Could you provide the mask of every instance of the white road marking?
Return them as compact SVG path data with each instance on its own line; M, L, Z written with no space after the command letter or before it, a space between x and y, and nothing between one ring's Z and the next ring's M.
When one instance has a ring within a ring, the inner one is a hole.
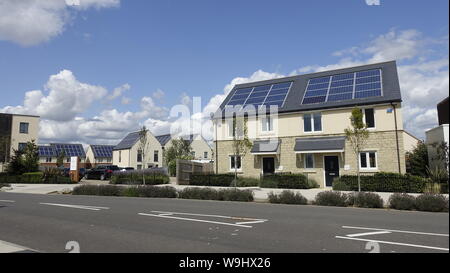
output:
M10 203L14 203L17 201L9 200L0 200L0 202L6 202Z
M253 227L246 224L250 224L263 223L269 220L263 219L258 219L238 217L226 216L220 215L202 214L190 213L176 212L154 211L150 211L153 213L158 213L156 214L139 213L139 215L157 217L164 218L181 220L199 222L210 223L224 225L235 226L240 227L251 228ZM178 215L195 216L206 217L226 219L237 220L245 221L246 222L229 223L223 222L213 221L198 219L187 218L172 216L174 215Z
M29 251L34 252L38 252L38 251L22 246L4 241L0 240L0 253L15 253Z
M375 232L369 232L353 234L345 235L348 237L357 237L373 235L385 234L389 234L393 232L385 231L377 231Z
M368 242L373 242L382 244L386 244L404 246L413 247L417 248L421 248L437 250L445 251L449 251L449 249L447 248L436 247L430 246L419 245L402 243L386 241L376 240L367 239L357 238L353 238L342 236L335 236L335 238L341 239L352 240Z
M66 204L48 203L39 203L42 205L57 206L61 207L74 208L80 209L91 210L98 211L103 209L106 210L110 208L106 207L99 207L93 206L75 205Z
M243 225L228 223L223 222L211 221L195 219L186 218L170 216L158 215L154 214L138 213L140 215L144 216L148 216L164 218L181 220L197 222L209 223L223 225L235 226L247 228L252 228L252 226Z
M430 233L424 232L407 231L399 230L384 229L376 228L361 227L347 226L342 226L342 228L349 229L371 230L376 231L384 231L401 233L416 234L421 235L440 236L445 237L449 237L449 234Z

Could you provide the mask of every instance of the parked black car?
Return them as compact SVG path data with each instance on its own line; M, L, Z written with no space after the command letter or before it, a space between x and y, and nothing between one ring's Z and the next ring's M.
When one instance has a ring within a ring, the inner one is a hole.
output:
M84 176L85 180L94 179L105 180L110 179L113 172L116 171L120 171L119 167L115 165L107 165L105 166L97 166L97 167L87 171L86 172Z
M68 168L60 167L59 170L61 171L61 175L65 177L70 177L70 168ZM79 171L79 175L80 181L85 175L86 169L84 168L80 168Z
M126 167L124 168L120 168L120 171L123 172L131 171L136 170L132 167Z

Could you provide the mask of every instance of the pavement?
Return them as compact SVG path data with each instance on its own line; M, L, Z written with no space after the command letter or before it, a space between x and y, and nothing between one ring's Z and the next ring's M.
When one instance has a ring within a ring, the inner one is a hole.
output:
M434 213L372 209L279 205L263 203L250 203L170 199L56 195L28 194L5 192L0 192L0 248L0 252L8 252L25 251L59 253L75 252L88 253L106 252L133 253L139 252L150 253L318 253L406 252L424 252L449 253L449 213Z

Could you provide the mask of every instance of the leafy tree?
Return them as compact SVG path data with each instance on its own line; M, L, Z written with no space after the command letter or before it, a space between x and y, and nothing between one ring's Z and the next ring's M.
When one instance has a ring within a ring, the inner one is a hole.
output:
M443 141L439 143L433 143L431 146L436 149L437 155L437 156L432 159L440 161L443 165L443 167L448 173L449 169L449 144L444 141Z
M57 167L63 167L64 165L64 160L66 156L65 153L65 151L63 150L58 154L57 159Z
M352 127L345 129L345 133L352 147L353 151L357 159L357 163L356 170L357 168L358 188L359 193L361 190L360 167L359 169L360 163L360 154L369 136L368 130L366 125L363 120L363 114L360 108L356 108L352 110L350 119Z
M406 156L406 163L408 167L408 173L412 174L412 175L424 177L428 177L428 175L427 168L429 163L428 158L428 153L426 144L422 141L419 141L417 145L414 149L413 151L407 153Z
M0 162L6 163L7 161L8 163L8 159L9 141L10 141L9 137L5 136L0 136Z
M233 139L232 144L233 154L235 158L241 157L241 165L243 161L242 159L248 152L253 146L252 142L249 139L248 134L247 119L244 117L240 117L234 116L232 125L233 127ZM234 175L235 175L233 183L235 188L237 185L237 166L235 166ZM237 159L236 162L237 165Z
M24 160L24 151L20 150L13 150L13 154L7 168L7 173L13 175L19 175L25 173Z
M24 150L24 155L23 153L24 158L23 161L25 172L35 172L39 170L39 149L34 140L30 141L32 142L28 142Z
M195 158L191 155L192 149L190 145L190 141L184 139L180 137L179 139L175 139L171 140L171 144L169 148L165 149L163 155L165 164L169 169L170 175L176 175L176 161L177 159L186 160L191 160Z

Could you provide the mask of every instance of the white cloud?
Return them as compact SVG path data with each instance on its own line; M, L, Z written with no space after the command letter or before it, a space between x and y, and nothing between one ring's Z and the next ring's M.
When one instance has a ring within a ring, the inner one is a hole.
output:
M72 9L66 4L65 0L0 0L0 40L5 40L14 42L23 46L33 46L48 41L64 32L66 26L72 19L76 15L70 10L85 10L91 8L105 8L116 7L120 4L120 0L80 0L80 5L76 9Z
M121 102L121 104L126 105L130 104L132 101L130 98L126 97L122 97Z
M108 96L109 101L110 100L113 100L123 95L124 92L130 90L131 88L131 87L128 83L116 88L115 88L110 96Z
M158 89L154 92L153 92L152 96L156 99L161 99L165 96L165 92L160 89Z

